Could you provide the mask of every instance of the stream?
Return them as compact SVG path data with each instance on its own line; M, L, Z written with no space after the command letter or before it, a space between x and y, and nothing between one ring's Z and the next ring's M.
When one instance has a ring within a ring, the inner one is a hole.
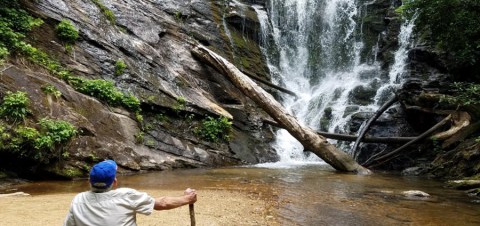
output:
M118 177L120 187L131 187L139 190L146 189L175 189L182 190L188 187L197 188L199 195L199 199L207 199L214 206L215 202L202 195L202 190L221 190L240 191L247 196L264 198L267 211L267 217L274 217L280 225L337 225L341 226L354 225L436 225L454 226L467 225L480 225L480 207L479 200L469 197L462 191L445 188L443 183L420 177L408 177L377 172L370 176L340 173L323 164L310 164L299 166L284 166L272 168L256 167L241 167L229 168L181 170L150 173ZM76 181L47 181L30 183L16 187L21 191L35 195L88 191L88 180L78 180ZM401 193L408 190L420 190L429 194L430 198L420 199L412 199L405 197Z

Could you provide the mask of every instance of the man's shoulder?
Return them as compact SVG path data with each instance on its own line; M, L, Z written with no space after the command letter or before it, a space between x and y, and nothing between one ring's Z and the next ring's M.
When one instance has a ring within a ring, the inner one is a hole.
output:
M113 191L116 193L128 194L132 193L136 193L140 192L136 190L131 188L118 188Z

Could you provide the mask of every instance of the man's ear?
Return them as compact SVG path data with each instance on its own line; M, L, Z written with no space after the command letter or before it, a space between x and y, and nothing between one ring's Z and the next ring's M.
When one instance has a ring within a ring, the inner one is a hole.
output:
M117 179L116 176L113 182L113 184L116 188L117 184Z

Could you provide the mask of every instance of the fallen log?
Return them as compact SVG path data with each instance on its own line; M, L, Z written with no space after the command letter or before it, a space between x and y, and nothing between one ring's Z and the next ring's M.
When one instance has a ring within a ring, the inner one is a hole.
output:
M387 144L398 143L405 143L410 141L416 138L417 137L364 137L361 142L368 143L383 143ZM345 141L356 141L358 137L358 136L354 135L350 135L342 134L332 133L321 131L314 131L318 134L326 138L331 139ZM281 128L285 129L278 124L278 123L268 120L264 120L263 122L270 125L280 128Z
M396 96L397 95L395 95L380 108L377 110L373 117L372 117L368 120L366 124L361 130L359 133L358 137L355 142L351 152L356 160L361 153L361 151L357 151L359 145L363 138L370 128L371 124L382 115L384 111L385 111L398 100Z
M252 73L246 71L242 71L244 74L272 88L277 89L277 90L293 96L296 97L298 96L293 92L289 90L282 87L276 85L257 76L252 74Z
M338 149L324 138L311 129L303 126L291 115L270 95L232 64L225 59L214 52L200 45L196 45L192 50L192 54L202 61L214 67L220 73L228 77L233 84L267 113L276 121L280 124L308 150L312 152L336 169L340 171L355 172L362 174L370 174L370 171L357 163L353 158L344 152Z
M456 134L462 129L470 125L471 116L466 112L456 112L451 114L453 123L450 129L446 131L439 133L436 134L431 137L431 139L438 140L445 140L450 137Z
M388 161L392 159L400 152L410 145L416 142L418 142L428 137L447 122L452 118L452 115L448 115L448 116L428 130L420 135L418 137L411 141L392 151L386 154L379 157L378 156L377 158L378 154L373 156L363 164L364 166L369 167L373 167L381 165Z
M445 140L442 145L442 148L447 148L453 144L459 141L461 141L465 139L469 136L474 133L480 129L480 121L477 122L472 124L464 128L463 128L454 135Z

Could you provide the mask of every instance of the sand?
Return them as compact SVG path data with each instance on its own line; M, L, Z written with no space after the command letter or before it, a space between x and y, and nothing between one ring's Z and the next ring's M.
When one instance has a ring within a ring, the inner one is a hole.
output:
M205 225L213 226L218 225L278 225L275 221L275 217L269 214L269 208L266 201L254 196L235 191L217 190L197 190L198 200L195 206L195 211L196 225L200 226ZM4 197L0 198L0 226L39 226L62 225L72 199L77 193L37 195L19 197ZM137 215L137 224L140 226L159 225L180 226L186 226L190 225L189 206L183 206L176 209L164 211L155 211L149 216ZM163 190L142 190L155 197L164 196L178 196L184 191Z

